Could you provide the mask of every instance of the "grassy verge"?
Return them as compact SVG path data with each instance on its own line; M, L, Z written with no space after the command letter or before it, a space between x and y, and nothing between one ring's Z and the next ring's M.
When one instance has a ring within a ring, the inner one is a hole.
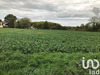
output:
M88 74L87 70L82 69L82 57L85 57L86 59L86 60L91 58L92 59L96 59L100 60L100 56L99 58L100 53L84 53L86 54L80 53L70 53L72 54L64 53L43 53L45 52L38 53L28 54L24 54L19 51L6 51L8 52L4 52L0 53L0 75L81 75L79 74L84 75L88 75Z

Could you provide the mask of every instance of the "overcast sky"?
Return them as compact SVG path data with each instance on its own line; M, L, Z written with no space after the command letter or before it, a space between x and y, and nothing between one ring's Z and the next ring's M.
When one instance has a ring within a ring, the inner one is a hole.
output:
M0 0L0 18L2 19L8 14L13 14L19 18L19 19L23 17L27 17L31 19L33 21L43 21L47 20L48 21L60 23L62 25L69 26L73 26L80 25L80 24L88 22L88 19L93 16L94 16L94 12L93 14L92 9L95 7L100 7L100 0Z

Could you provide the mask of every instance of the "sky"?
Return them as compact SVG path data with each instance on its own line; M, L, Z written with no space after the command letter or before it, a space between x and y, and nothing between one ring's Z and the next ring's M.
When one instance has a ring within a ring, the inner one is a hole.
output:
M27 17L31 19L31 21L46 21L46 20L51 22L55 22L61 24L63 26L78 26L82 24L86 24L93 15L94 17L96 13L94 8L97 8L99 9L100 5L100 0L0 0L0 19L4 19L5 16L9 14L13 14L13 15L17 16L18 19L25 17ZM94 12L93 10L94 9Z

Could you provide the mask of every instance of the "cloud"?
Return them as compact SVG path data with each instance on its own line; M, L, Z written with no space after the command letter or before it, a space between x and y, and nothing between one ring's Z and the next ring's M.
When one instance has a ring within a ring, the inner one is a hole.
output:
M70 22L73 18L74 22L78 19L80 20L80 22L81 24L81 21L86 20L91 17L95 15L94 13L93 15L93 9L94 7L98 8L100 5L100 0L48 0L50 1L46 0L0 0L0 11L1 9L0 14L1 12L0 16L2 19L8 14L13 14L17 16L18 18L27 17L31 18L33 21L46 20L51 20L55 22L55 21L65 25L69 23L65 23L69 21L67 20L70 19Z
M93 13L97 16L99 16L100 10L100 8L94 7L92 11L93 11Z

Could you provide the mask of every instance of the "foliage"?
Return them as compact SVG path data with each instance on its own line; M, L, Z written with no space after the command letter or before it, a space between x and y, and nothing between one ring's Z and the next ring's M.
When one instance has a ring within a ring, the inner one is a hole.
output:
M87 61L87 59L96 59L100 60L100 33L96 32L89 32L71 31L52 30L35 30L29 29L31 30L25 29L17 29L3 28L5 29L0 29L0 75L69 75L88 75L88 72L82 68L82 57L85 57Z
M99 31L100 29L100 18L99 18L95 16L91 18L90 19L89 21L86 25L82 24L82 25L78 27L77 26L75 30L86 31Z
M30 22L31 22L29 18L22 18L16 22L16 26L14 27L19 28L28 28L32 25L31 24Z
M62 30L70 30L83 31L92 31L96 32L94 31L99 32L100 30L100 18L99 18L95 16L90 18L88 23L86 24L82 24L79 26L72 27L68 26L62 26Z
M68 31L52 30L35 30L29 29L31 30L22 29L0 29L0 32L3 34L0 34L0 49L1 51L14 50L19 50L23 53L26 54L30 54L40 52L59 52L66 53L81 52L85 53L90 52L99 52L100 50L100 33L92 32L88 32L72 31ZM7 32L5 31L7 30ZM3 33L4 32L6 33Z
M43 27L45 29L49 29L49 25L47 21L45 21Z
M62 26L59 24L51 22L45 21L46 22L42 21L40 22L32 22L31 24L34 28L41 29L58 29L58 30L62 29Z
M11 51L8 51L0 53L0 74L3 75L69 75L67 74L72 75L88 75L88 72L86 70L82 69L82 57L85 56L86 60L91 58L92 59L96 59L100 60L100 56L99 58L100 53L89 53L85 54L81 53L74 53L70 54L64 53L41 53L27 54L29 55L23 54L19 51L15 51L9 50Z
M5 16L4 21L6 25L8 25L9 28L14 28L15 23L17 19L16 16L15 16L12 14L7 14L9 15Z
M6 25L8 25L8 26L4 28L10 27L8 28L27 28L32 29L30 28L39 29L48 29L63 30L67 30L82 31L96 31L97 32L98 31L99 33L100 29L100 18L95 16L90 18L88 23L84 25L85 24L81 24L81 26L77 26L73 27L69 26L61 26L60 24L52 22L45 21L35 22L31 22L29 18L20 18L22 19L18 20L17 19L16 16L15 16L12 14L8 14L4 19L6 20L4 20ZM16 23L16 19L17 21L17 22Z
M0 22L2 22L2 20L0 18Z

